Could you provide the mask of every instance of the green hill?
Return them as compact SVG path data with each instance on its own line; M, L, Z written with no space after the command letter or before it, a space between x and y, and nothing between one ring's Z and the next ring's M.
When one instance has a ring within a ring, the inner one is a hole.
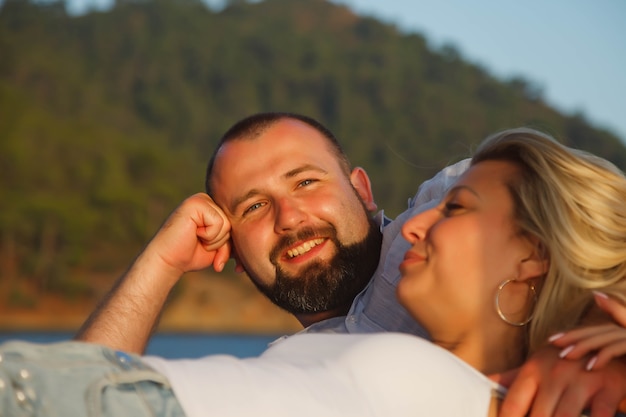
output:
M499 80L483 68L466 62L453 46L432 50L420 33L405 33L390 25L322 0L268 0L256 3L233 1L223 11L213 11L197 0L119 0L111 10L69 17L63 3L34 4L24 0L5 0L0 13L0 291L12 302L23 302L24 285L36 292L57 290L67 295L80 295L92 291L91 277L122 271L167 215L186 195L203 190L204 167L219 136L235 121L253 112L283 110L299 112L318 118L336 133L354 163L366 167L372 178L377 202L395 216L422 182L444 166L470 154L472 147L488 134L504 128L526 125L545 130L567 143L607 157L623 169L626 165L626 149L617 136L588 124L583 114L565 115L548 106L533 83L523 79Z

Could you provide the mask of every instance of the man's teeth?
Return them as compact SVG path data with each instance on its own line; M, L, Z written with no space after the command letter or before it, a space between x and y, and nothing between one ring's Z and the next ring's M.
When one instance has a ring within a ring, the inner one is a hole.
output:
M291 249L287 251L287 255L291 258L301 255L309 251L314 247L324 242L324 238L318 238L306 242L298 247Z

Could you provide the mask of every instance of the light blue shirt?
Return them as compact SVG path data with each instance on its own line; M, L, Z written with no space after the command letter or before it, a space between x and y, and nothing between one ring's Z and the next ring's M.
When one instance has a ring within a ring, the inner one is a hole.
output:
M301 332L360 333L385 332L390 331L408 333L427 338L428 334L409 314L399 303L396 296L396 287L400 277L399 266L410 246L401 234L401 228L405 221L413 216L437 205L448 189L469 166L470 160L466 159L444 169L420 186L417 193L408 203L408 208L393 221L384 216L382 211L376 217L381 225L383 238L379 265L368 285L355 299L347 316L333 318L316 323L306 328Z

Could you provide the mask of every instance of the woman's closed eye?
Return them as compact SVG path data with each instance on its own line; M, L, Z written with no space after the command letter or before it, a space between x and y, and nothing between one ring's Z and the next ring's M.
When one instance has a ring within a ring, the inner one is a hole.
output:
M449 216L459 211L464 209L465 207L457 202L453 201L449 202L446 202L442 210L444 216Z

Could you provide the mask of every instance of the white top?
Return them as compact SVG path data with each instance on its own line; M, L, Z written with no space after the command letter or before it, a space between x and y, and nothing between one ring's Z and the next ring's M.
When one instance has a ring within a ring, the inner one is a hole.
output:
M431 417L444 416L485 417L487 412L492 393L499 386L447 351L427 341L410 335L395 333L363 334L338 334L312 333L295 335L274 344L259 357L242 359L227 355L215 355L197 359L169 360L157 357L144 357L148 364L168 377L175 393L188 417L220 416L323 417L369 416L394 417L423 415Z

